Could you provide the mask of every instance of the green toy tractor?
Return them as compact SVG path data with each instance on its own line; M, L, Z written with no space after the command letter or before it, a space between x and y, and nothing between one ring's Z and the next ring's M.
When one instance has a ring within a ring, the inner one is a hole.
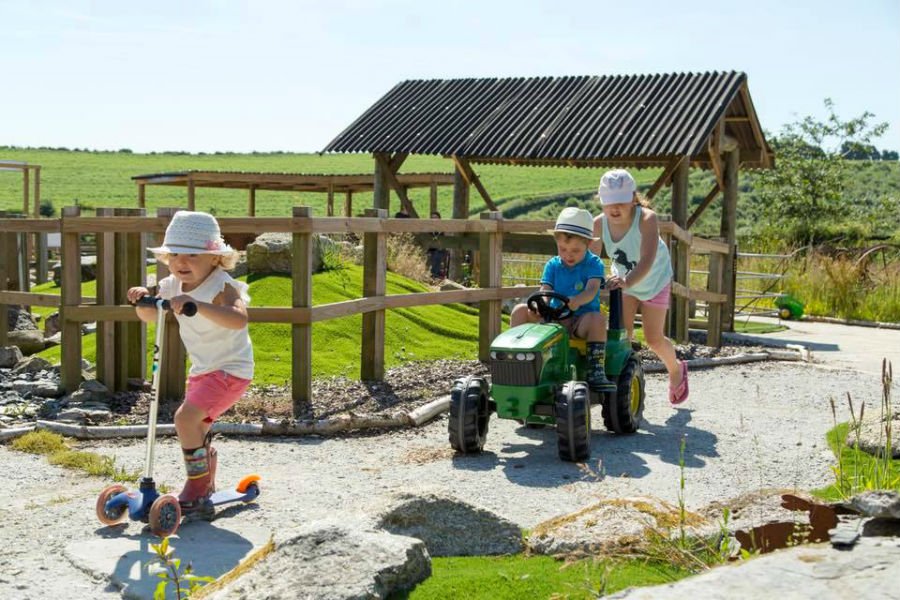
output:
M605 428L616 433L632 433L638 431L644 407L645 383L640 355L633 349L622 321L622 291L618 289L610 292L608 333L606 348L605 370L608 378L617 384L616 392L597 393L590 390L586 382L587 364L585 340L570 338L568 330L557 322L572 315L567 297L552 291L539 291L528 297L527 305L541 316L543 322L518 325L500 334L490 347L490 384L485 378L472 376L456 380L452 389L448 429L450 445L459 453L472 454L482 452L485 443L491 414L496 413L499 418L518 420L529 426L556 425L559 453L561 460L579 462L589 459L591 451L591 405L600 404Z

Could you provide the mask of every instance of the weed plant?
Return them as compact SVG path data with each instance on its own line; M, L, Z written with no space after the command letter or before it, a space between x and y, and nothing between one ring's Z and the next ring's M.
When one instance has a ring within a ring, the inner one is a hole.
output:
M180 600L189 598L202 589L204 585L213 582L215 578L207 576L199 576L193 573L192 562L182 566L182 561L174 555L174 550L169 543L169 537L165 537L159 544L150 545L155 554L153 560L147 565L148 571L161 579L154 592L154 600L166 600L168 586L172 586L176 599Z
M119 482L136 482L139 476L137 472L130 472L117 465L113 457L101 456L91 452L71 450L63 437L58 434L44 430L36 430L28 433L14 440L10 445L15 450L27 453L47 456L49 463L70 469L81 471L88 474Z

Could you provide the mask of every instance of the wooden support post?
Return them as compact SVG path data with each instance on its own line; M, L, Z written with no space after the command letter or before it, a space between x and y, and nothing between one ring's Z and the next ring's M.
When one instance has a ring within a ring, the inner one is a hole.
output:
M326 214L330 217L334 216L334 188L333 184L329 184L327 191L327 207Z
M144 183L138 183L138 208L146 208L146 202L145 189L146 187Z
M181 401L185 392L185 379L187 358L185 349L180 337L179 325L176 318L171 313L166 315L163 346L161 350L161 355L159 383L159 396L162 401L173 402ZM157 208L157 216L164 219L168 223L174 215L178 209L173 207ZM156 284L170 274L168 266L157 260L156 269ZM164 239L164 234L158 233L156 239L156 245L161 245ZM142 350L141 354L146 364L146 355Z
M111 306L116 304L115 289L115 234L111 232L98 232L96 236L97 267L96 290L96 304L102 306ZM124 389L124 382L117 381L116 365L115 322L102 320L97 322L96 337L96 363L97 379L105 385L109 390L119 390ZM95 214L99 217L107 217L114 216L115 210L111 208L98 208Z
M249 216L254 217L256 216L256 185L250 185L249 189L248 208L248 212Z
M433 180L430 185L429 208L429 217L438 211L438 188L436 183Z
M293 323L291 327L292 335L292 415L295 420L308 415L312 400L312 323ZM307 232L293 232L292 239L292 306L296 308L312 308L313 242L313 233ZM293 219L309 219L312 215L312 209L308 207L293 207Z
M717 347L721 346L723 303L717 302L708 302L707 307L707 346ZM716 252L711 252L709 256L709 271L707 283L707 287L708 291L716 293L722 293L723 285L723 255Z
M352 217L352 201L353 193L349 188L346 192L345 201L344 214L347 218Z
M725 187L724 191L720 235L731 248L731 254L724 259L723 276L723 292L729 298L723 309L722 322L723 329L727 331L733 331L735 300L736 255L737 251L736 236L736 212L738 197L738 174L740 162L739 148L726 153L724 172L724 179Z
M363 313L362 320L361 360L361 379L382 381L384 377L385 310ZM363 253L363 297L385 296L386 288L386 272L387 236L384 232L363 233L364 248ZM387 218L388 214L387 209L366 209L366 217Z
M60 312L61 334L61 360L60 373L62 385L66 393L71 394L77 389L81 382L82 341L81 336L81 323L68 318L67 309L81 303L81 279L80 234L76 232L62 232L61 237L61 285ZM63 207L61 214L61 225L68 220L77 220L80 214L80 207Z
M8 274L12 263L9 253L1 250L8 246L7 238L10 234L0 229L0 292L9 290ZM0 347L8 346L8 305L0 303ZM7 218L7 211L0 211L0 218Z
M453 203L452 214L452 219L468 219L470 186L457 164L454 173ZM456 281L460 281L463 277L463 273L462 269L464 254L462 250L450 250L449 279Z
M146 246L143 232L126 233L126 249L125 292L130 287L146 285ZM132 343L129 349L127 377L143 380L146 378L146 359L144 350L147 346L146 329L140 322L127 322L127 326ZM146 210L141 208L123 209L125 216L136 217L146 217ZM122 304L127 304L127 296L121 299Z
M687 228L688 182L690 163L686 157L677 166L673 174L672 187L672 221L683 229ZM686 326L689 315L689 300L672 293L669 333L671 337L679 341L687 341L687 331ZM686 244L673 236L674 244L671 255L675 281L689 288L689 262L685 265L684 260L689 261L689 249L685 248Z
M387 154L379 153L375 154L376 163L381 163L381 171L389 187L394 189L400 199L401 205L410 217L417 218L418 214L408 197L406 188L399 181L396 176L396 172L406 155L401 154L389 159ZM389 205L383 208L389 209Z
M189 176L187 184L188 200L188 211L195 211L195 187L194 182L192 176Z
M375 161L373 191L373 209L380 209L389 210L389 206L390 198L389 199L390 188L387 179L386 172L388 160L388 154L374 153Z
M31 196L30 191L30 174L29 169L26 165L22 170L23 174L23 215L27 217L29 213Z
M34 218L38 218L40 215L40 166L35 167L34 192L33 196L34 200L33 208L33 214Z
M41 232L36 235L36 254L35 267L36 271L35 278L37 284L42 284L46 282L49 268L48 253L48 238L47 233Z
M480 262L479 282L482 289L501 287L502 265L502 231L488 232L480 234L479 256ZM479 302L479 360L487 362L490 358L490 346L492 342L500 333L501 328L502 304L500 300L493 300ZM500 211L481 213L481 219L501 222L503 218Z
M487 207L492 211L497 211L499 210L493 201L477 175L472 168L467 159L453 155L452 159L458 169L465 178L468 184L474 185L484 201Z

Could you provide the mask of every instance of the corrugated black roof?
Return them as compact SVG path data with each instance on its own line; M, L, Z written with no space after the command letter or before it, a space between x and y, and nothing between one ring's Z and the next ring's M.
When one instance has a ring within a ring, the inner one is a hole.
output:
M534 164L555 164L566 161L590 161L661 162L675 156L701 155L716 124L724 115L750 117L742 121L729 119L731 129L747 129L728 132L740 141L754 143L758 158L771 153L762 137L747 93L745 103L740 93L748 78L741 72L680 74L434 80L410 80L399 83L329 144L324 151L343 152L402 152L414 154L455 155L482 162L518 160Z

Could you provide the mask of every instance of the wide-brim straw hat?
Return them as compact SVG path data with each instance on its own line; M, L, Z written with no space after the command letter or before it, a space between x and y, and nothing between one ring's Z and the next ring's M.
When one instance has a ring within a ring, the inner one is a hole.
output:
M217 220L209 213L186 211L177 211L166 229L163 245L147 249L156 254L207 254L224 255L235 251L223 241Z
M593 218L590 212L584 209L573 207L566 207L560 214L556 222L554 229L547 231L550 233L565 233L581 237L591 241L597 240L598 238L593 237Z

